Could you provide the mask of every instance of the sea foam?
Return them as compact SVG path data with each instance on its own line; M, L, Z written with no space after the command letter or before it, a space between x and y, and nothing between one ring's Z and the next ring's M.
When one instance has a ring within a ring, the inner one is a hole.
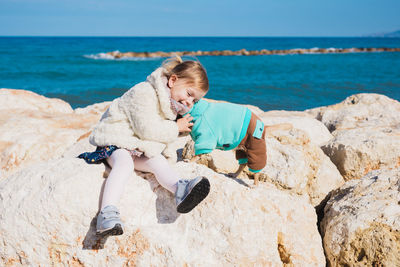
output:
M123 57L117 58L111 54L109 53L102 53L101 51L101 53L85 55L83 55L83 57L91 59L100 60L106 60L131 61L143 61L156 60L160 58L160 57L147 58L141 57ZM116 50L111 53L120 53L120 51Z

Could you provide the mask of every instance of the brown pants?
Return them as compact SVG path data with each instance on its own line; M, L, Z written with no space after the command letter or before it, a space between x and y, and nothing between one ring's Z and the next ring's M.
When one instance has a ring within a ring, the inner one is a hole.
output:
M266 166L267 159L265 137L265 127L262 129L256 129L258 119L261 123L261 119L253 113L252 113L250 122L247 131L246 135L238 146L236 152L236 160L248 158L248 166L251 170L258 171L262 169ZM260 137L260 131L262 131L261 138ZM258 124L259 128L261 124Z

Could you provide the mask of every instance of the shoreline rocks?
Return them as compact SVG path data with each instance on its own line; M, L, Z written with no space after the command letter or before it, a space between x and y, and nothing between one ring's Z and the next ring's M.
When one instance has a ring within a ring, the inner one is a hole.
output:
M230 170L236 170L237 164L232 151L214 151L211 155L217 168L213 170L200 164L183 162L184 154L183 147L191 137L182 135L169 149L180 160L172 165L183 177L191 178L200 175L209 177L212 189L208 198L189 214L182 215L176 214L173 196L159 185L152 174L136 172L129 181L122 199L120 208L126 231L123 236L100 239L94 234L100 195L108 170L104 165L90 165L75 157L82 152L96 149L88 141L88 135L110 103L105 102L74 110L64 101L46 98L25 90L0 89L0 169L0 265L10 266L37 265L129 265L143 266L156 265L196 265L199 261L207 265L220 265L325 266L326 259L331 266L399 265L400 171L400 103L383 95L361 94L351 96L341 103L300 112L276 111L264 112L257 107L249 106L268 125L291 122L293 129L270 132L266 139L269 159L264 172L266 182L262 182L254 188L247 172L238 180L224 176Z
M0 180L5 177L21 168L37 163L62 156L66 149L89 134L91 129L99 119L108 106L108 102L89 106L84 109L79 109L73 110L69 104L59 99L50 99L32 92L23 90L4 89L0 89L0 108L2 111L0 115L0 160Z
M378 52L400 52L400 48L392 48L383 47L379 48L325 48L295 49L273 50L262 49L260 50L249 50L243 49L235 51L229 50L200 51L177 51L165 52L161 51L151 52L124 52L116 51L104 53L109 57L116 59L125 58L135 57L142 58L165 57L170 57L175 55L182 56L244 56L267 55L276 55L299 54L318 54L341 53L355 53Z
M271 133L266 137L267 155L267 166L260 172L259 181L270 183L280 190L294 194L306 196L314 207L320 206L329 193L343 184L344 180L337 168L324 153L319 146L312 142L310 137L305 131L297 128L295 124L292 130L282 130ZM196 163L202 164L220 173L226 174L235 172L239 166L236 159L234 151L227 151L215 150L205 158L201 157ZM193 146L193 142L190 138L183 151L183 159L189 160L194 156ZM240 177L248 179L253 175L246 167ZM277 123L283 123L291 121L290 119L281 118ZM311 126L314 119L309 118L311 122L301 126L305 128ZM266 124L266 118L261 113L261 117ZM315 136L324 131L314 131Z
M332 266L400 266L400 169L395 169L391 170L386 170L374 171L359 180L352 180L333 192L325 208L325 213L321 225L321 231L323 236L325 252L328 262Z
M323 123L331 131L333 138L321 147L325 153L330 157L332 161L338 168L345 180L356 179L360 178L373 170L384 168L396 168L400 166L400 102L389 98L383 95L373 94L358 94L350 96L340 103L334 105L307 110L305 111L312 115Z
M26 168L0 181L0 263L16 266L34 266L71 265L75 263L79 266L211 266L215 265L228 266L234 264L245 266L255 265L260 266L325 266L325 258L322 246L322 241L317 228L317 217L313 208L306 199L292 196L266 184L255 189L245 186L252 181L228 179L203 166L192 163L179 162L174 167L183 177L192 178L199 175L203 175L209 178L212 190L207 198L189 214L177 214L173 195L159 185L152 174L135 173L129 180L119 206L126 231L120 236L101 239L95 235L96 214L98 210L99 196L105 181L102 177L104 165L88 165L83 160L72 157L60 158Z

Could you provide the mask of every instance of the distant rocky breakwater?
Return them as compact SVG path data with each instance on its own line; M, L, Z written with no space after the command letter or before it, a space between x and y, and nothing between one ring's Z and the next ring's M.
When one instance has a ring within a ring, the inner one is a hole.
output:
M382 47L384 48L326 48L296 49L274 50L269 50L265 49L259 50L249 50L243 49L235 51L229 50L200 51L177 51L165 52L161 51L151 52L118 52L120 51L107 52L106 54L116 59L121 58L137 57L141 58L164 57L170 57L175 55L184 56L245 56L268 55L276 55L299 54L319 54L342 53L353 53L376 52L400 52L400 48L388 48Z

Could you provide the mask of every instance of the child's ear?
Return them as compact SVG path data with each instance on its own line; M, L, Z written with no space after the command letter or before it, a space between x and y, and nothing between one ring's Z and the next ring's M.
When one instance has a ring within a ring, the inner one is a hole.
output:
M173 87L178 78L177 77L174 73L173 76L172 74L168 80L168 87L171 88Z

